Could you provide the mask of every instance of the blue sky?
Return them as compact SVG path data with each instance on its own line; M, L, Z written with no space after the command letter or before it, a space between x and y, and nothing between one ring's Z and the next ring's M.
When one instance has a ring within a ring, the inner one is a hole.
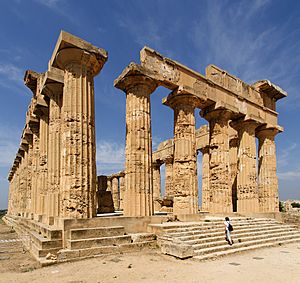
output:
M124 161L125 121L125 94L113 87L113 81L131 61L139 62L139 51L146 44L166 56L178 61L203 74L206 66L211 63L220 67L250 83L267 78L288 92L288 97L277 103L279 114L279 124L285 128L284 132L276 137L280 199L300 199L300 142L299 113L300 107L300 1L264 0L218 1L184 0L136 1L122 0L97 1L61 0L2 0L0 4L0 189L0 208L6 208L8 188L7 174L17 150L25 120L25 113L32 94L23 84L23 76L26 69L42 72L47 71L47 65L61 29L80 37L108 51L109 58L100 75L95 78L96 109L97 157L98 174L109 174L122 170ZM161 104L161 99L170 92L160 87L151 96L153 143L154 150L161 141L172 137L173 123L173 113L171 109ZM197 110L196 115L198 127L206 122L199 117Z

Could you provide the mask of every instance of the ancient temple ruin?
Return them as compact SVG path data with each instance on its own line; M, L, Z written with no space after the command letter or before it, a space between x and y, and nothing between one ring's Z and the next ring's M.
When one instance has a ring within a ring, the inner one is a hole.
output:
M72 229L85 229L116 223L125 227L130 232L145 232L145 223L160 223L162 218L154 216L155 212L164 212L176 215L199 215L203 212L216 213L269 213L278 212L278 183L276 171L275 135L284 130L277 123L276 100L286 97L286 93L268 80L262 80L250 85L214 65L208 65L204 76L177 62L164 57L146 46L140 51L140 64L131 63L114 82L115 87L125 92L126 98L126 159L124 171L108 176L97 176L96 169L94 83L94 77L99 74L108 58L106 51L72 35L62 30L45 73L27 70L23 81L33 94L27 113L19 148L8 176L10 182L7 221L22 231L23 224L30 230L37 229L48 238L50 231L58 231L59 242L53 249L59 250L72 248ZM171 90L162 103L174 110L174 135L170 140L162 142L155 152L152 147L150 96L159 85ZM197 155L202 152L202 204L198 198ZM107 220L97 217L97 213L112 213L123 210L123 216ZM165 163L165 196L161 197L161 186L160 167ZM195 116L199 113L209 124L195 129Z

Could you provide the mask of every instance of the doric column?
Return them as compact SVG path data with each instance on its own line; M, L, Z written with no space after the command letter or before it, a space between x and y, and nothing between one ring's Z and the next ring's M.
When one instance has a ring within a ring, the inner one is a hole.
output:
M46 95L50 98L49 107L49 135L48 158L48 189L46 199L46 207L48 217L55 217L59 216L60 190L60 182L61 160L61 116L62 98L63 84L54 82L52 83L48 83L44 85L43 92Z
M238 145L239 141L237 137L233 137L235 138L230 139L229 144L229 152L230 168L229 166L230 172L230 182L232 193L232 198L233 212L236 212L237 210L237 182L238 162Z
M94 76L99 73L104 63L104 61L100 54L96 54L97 49L91 53L82 49L76 48L63 48L57 52L55 59L55 65L64 71L64 83L61 116L61 180L60 185L61 191L60 216L68 218L89 218L96 215L95 197L96 189L96 156L94 98Z
M110 176L108 176L107 179L107 187L106 191L112 191L112 180Z
M168 157L164 159L165 165L165 197L174 197L173 179L173 162L174 158L172 157Z
M158 202L161 198L161 180L160 167L162 163L160 160L153 162L153 195L154 207L154 211L159 211L161 207L160 203Z
M111 189L113 201L114 207L115 210L119 210L119 182L118 177L114 176L112 178L111 185Z
M203 117L209 121L209 128L210 132L209 139L209 154L210 158L209 163L210 178L209 176L210 190L210 202L209 206L210 212L225 213L232 212L232 195L230 183L229 156L229 134L228 129L231 116L231 112L226 110L218 109L207 112L207 110L202 113Z
M151 130L150 97L151 93L156 89L156 82L145 75L147 70L133 63L127 67L115 82L116 87L123 90L126 94L126 147L125 178L125 185L126 189L124 211L124 215L129 216L148 216L153 214L153 186L152 163L152 137Z
M259 124L251 120L242 121L236 121L232 122L232 126L238 131L239 144L238 151L238 163L237 186L237 212L259 212L258 196L257 173L256 145L255 134L255 130Z
M31 212L35 215L39 214L38 213L38 204L37 206L38 200L39 191L38 187L38 183L37 181L39 177L39 173L38 169L40 150L40 140L39 127L39 123L37 122L33 122L29 124L30 130L32 131L33 135L32 157L32 175L31 196Z
M126 174L122 173L119 178L119 182L120 198L120 210L124 210L124 204L125 188L125 175Z
M46 214L46 198L48 181L47 170L47 161L48 155L47 157L48 145L48 126L49 122L48 115L48 109L43 109L43 113L39 113L40 123L40 128L39 126L40 132L40 138L39 142L40 142L39 152L38 175L37 183L38 193L37 191L38 196L37 207L37 211L38 215L41 215Z
M202 153L202 205L201 207L203 211L209 211L210 209L210 203L211 195L209 177L210 173L209 166L209 147L207 146L205 147L200 149L200 150Z
M278 181L276 173L276 155L275 136L278 132L278 129L274 128L259 128L256 132L259 141L258 156L259 160L258 165L258 194L259 198L260 212L278 212L279 210L278 185Z
M26 151L22 148L24 147L20 147L18 154L23 157L21 157L19 167L19 213L23 216L25 215L26 205L26 190L27 186L26 169Z
M198 213L198 191L197 168L196 142L195 127L195 120L194 109L198 106L199 100L197 97L187 94L183 94L178 92L173 92L168 97L164 104L170 107L174 110L174 150L173 173L173 192L174 196L173 201L173 214L193 214Z

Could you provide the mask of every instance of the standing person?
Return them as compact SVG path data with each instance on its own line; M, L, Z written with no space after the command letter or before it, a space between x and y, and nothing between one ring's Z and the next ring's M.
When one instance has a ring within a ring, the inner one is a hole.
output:
M224 226L225 224L225 232L226 240L230 246L231 244L232 246L233 242L231 238L231 231L233 231L233 228L230 222L230 221L229 217L225 217Z

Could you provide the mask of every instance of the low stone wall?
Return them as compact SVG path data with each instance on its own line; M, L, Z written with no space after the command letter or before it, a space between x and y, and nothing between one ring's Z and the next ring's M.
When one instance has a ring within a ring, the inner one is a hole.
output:
M299 228L300 226L300 212L283 212L282 214L281 212L282 222L289 224L293 224L298 226Z

